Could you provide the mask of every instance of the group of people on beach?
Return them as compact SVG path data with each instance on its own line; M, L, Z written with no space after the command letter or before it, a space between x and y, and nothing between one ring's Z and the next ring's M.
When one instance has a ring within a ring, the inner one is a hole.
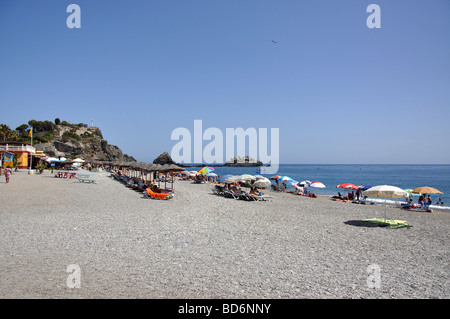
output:
M427 207L431 205L432 205L432 199L430 195L423 194L419 196L418 203L421 207ZM441 199L440 197L439 199L436 203L437 206L443 206L444 204ZM412 201L412 199L409 200Z

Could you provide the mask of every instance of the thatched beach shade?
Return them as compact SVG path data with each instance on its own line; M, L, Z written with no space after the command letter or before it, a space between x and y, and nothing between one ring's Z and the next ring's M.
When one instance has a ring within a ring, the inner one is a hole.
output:
M178 166L174 164L164 164L161 169L160 171L165 173L170 172L172 173L171 183L171 187L172 191L174 190L173 185L174 180L173 179L173 172L178 172L182 170L183 170L183 168ZM166 177L165 179L165 189L166 187Z
M131 162L130 165L131 170L132 168L132 173L133 177L139 178L139 176L138 176L139 174L142 179L143 173L143 168L146 163L142 162Z

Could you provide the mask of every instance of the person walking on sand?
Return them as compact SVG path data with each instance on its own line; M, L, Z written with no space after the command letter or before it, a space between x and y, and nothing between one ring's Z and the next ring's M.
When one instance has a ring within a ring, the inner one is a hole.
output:
M6 183L9 183L10 176L12 171L11 170L9 167L7 167L4 172L5 173Z

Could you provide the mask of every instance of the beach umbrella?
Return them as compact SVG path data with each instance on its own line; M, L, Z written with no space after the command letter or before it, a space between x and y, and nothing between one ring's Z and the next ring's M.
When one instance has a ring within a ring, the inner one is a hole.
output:
M379 185L370 188L362 193L365 196L371 197L392 198L396 198L407 197L408 193L404 190L398 187L389 185Z
M287 176L280 176L276 179L279 181L293 181L293 179Z
M311 184L311 182L307 180L303 181L299 183L298 182L299 186L304 187L309 187Z
M226 174L228 175L221 176L218 181L222 183L233 183L237 181L235 180L239 177L235 175Z
M261 179L267 179L267 178L261 175L256 175L254 176L256 180Z
M255 176L247 174L243 174L243 175L238 176L237 181L245 181L254 180L256 179Z
M407 197L408 193L404 190L398 187L389 185L380 185L369 188L368 190L367 190L363 192L363 195L368 197L389 198L396 198ZM386 213L385 215L385 221L386 219Z
M420 194L443 194L442 192L434 188L426 186L422 186L424 187L419 187L414 189L411 193Z
M215 173L209 172L211 173L207 173L206 176L210 177L214 177L219 176Z
M204 167L198 171L197 174L204 174L214 171L214 168L210 167Z
M322 183L318 181L316 181L312 182L309 186L311 187L320 188L326 188L326 186Z
M270 177L270 180L276 180L281 176L278 175L277 175Z
M349 183L343 183L345 184L340 184L335 187L336 188L341 188L346 189L357 190L359 187L353 184Z
M271 181L270 180L266 178L261 178L263 179L259 179L255 181L252 185L252 186L257 187L269 187L271 185Z
M364 191L372 187L373 186L365 185L361 185L357 187L360 187L358 188L360 191Z
M55 162L59 161L57 158L51 157L45 160L48 162Z
M413 189L404 189L409 195L410 196L419 196L419 194L412 193Z
M83 159L77 158L73 160L73 162L80 163L84 163L85 161Z

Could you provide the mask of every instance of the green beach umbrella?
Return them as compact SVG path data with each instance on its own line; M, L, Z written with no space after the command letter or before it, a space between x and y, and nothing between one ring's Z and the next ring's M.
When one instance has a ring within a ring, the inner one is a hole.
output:
M238 176L239 177L235 180L238 181L244 181L255 180L256 178L255 176L247 174L245 174Z

